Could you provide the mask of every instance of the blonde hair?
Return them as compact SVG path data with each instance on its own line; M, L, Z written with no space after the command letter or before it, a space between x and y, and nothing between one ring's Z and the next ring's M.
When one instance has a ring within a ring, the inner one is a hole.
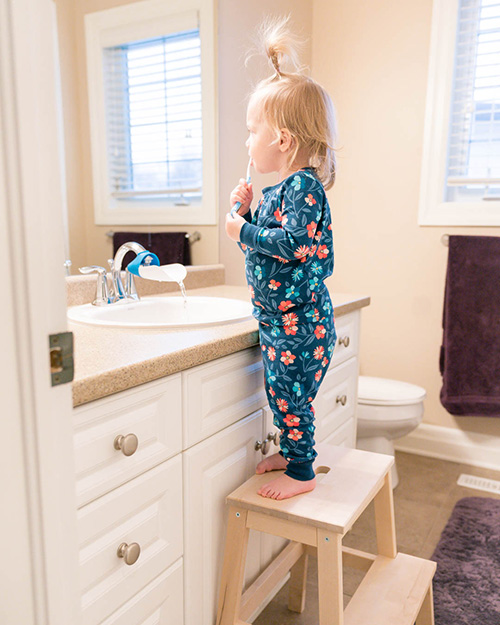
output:
M261 81L251 95L250 102L258 105L259 112L279 137L280 129L287 128L295 142L289 157L289 165L292 166L300 150L304 151L308 158L308 162L327 190L335 183L336 167L335 149L336 129L336 122L334 106L328 93L315 81L301 72L284 72L281 67L283 59L288 58L297 69L299 41L287 28L289 16L264 22L260 32L260 37L264 50L274 69L274 75Z

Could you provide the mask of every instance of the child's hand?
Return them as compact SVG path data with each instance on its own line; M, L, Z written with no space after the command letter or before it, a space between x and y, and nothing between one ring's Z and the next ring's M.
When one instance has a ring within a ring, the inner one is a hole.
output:
M240 232L242 227L247 221L236 212L232 217L230 213L227 213L226 218L226 232L229 237L233 240L237 242L239 241Z
M238 201L242 203L237 212L241 215L245 214L250 210L250 206L253 199L252 183L247 183L245 179L241 178L238 185L231 193L230 198L230 204L232 209Z

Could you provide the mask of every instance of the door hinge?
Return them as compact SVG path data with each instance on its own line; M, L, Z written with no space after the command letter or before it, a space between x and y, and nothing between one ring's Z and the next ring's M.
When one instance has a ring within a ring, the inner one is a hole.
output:
M51 375L51 384L54 386L67 383L72 381L74 376L73 341L73 332L63 332L61 333L49 335Z

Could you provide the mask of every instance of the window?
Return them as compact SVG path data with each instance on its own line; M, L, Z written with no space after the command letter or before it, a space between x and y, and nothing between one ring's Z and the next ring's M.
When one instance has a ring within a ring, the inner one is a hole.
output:
M86 22L92 157L96 224L216 224L215 178L216 160L213 11L209 11L210 1L182 2L182 12L176 12L174 3L160 3L150 0L87 15ZM195 10L183 11L190 3Z
M436 0L434 9L426 125L420 206L420 225L500 225L500 0Z

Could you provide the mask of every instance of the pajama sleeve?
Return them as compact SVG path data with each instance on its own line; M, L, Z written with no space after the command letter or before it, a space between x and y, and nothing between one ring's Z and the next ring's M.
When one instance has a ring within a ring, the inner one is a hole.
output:
M324 191L322 185L314 178L304 175L295 175L284 190L282 205L278 218L283 226L275 228L260 227L249 223L243 224L240 234L240 242L263 254L288 260L299 259L305 259L314 244L317 226L321 218L321 208L324 202Z
M246 220L247 223L251 223L252 219L252 217L251 210L248 210L248 212L241 216ZM244 252L245 252L245 248L243 248L241 243L239 242L237 242L238 247Z

